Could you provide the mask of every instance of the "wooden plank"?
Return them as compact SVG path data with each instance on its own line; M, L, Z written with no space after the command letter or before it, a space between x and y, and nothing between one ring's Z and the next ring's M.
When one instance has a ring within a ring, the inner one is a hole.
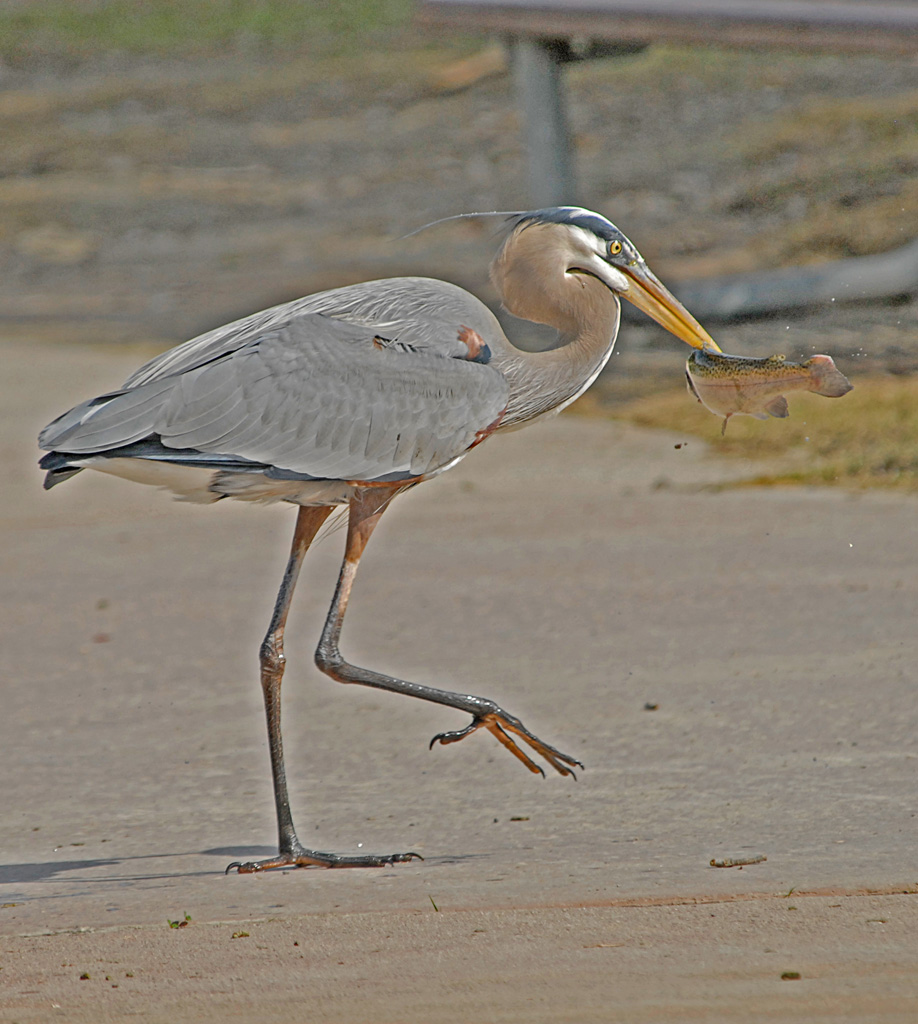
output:
M843 0L568 0L422 0L417 13L418 23L466 31L485 31L547 39L579 37L630 42L674 42L760 48L775 47L809 51L869 52L910 55L918 53L918 4Z

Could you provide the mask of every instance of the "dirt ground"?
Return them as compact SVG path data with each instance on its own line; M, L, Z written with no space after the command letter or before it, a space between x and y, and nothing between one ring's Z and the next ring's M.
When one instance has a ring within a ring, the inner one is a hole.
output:
M275 830L255 657L292 528L288 509L190 508L122 482L80 478L46 495L33 462L36 430L79 399L115 386L155 349L280 299L357 279L412 271L450 278L486 296L487 237L456 227L397 243L405 230L457 211L525 206L519 128L506 75L444 93L436 76L467 47L366 54L357 62L268 57L50 59L4 68L0 80L0 366L0 621L2 813L0 819L0 1021L413 1021L914 1021L918 1007L914 625L918 611L914 498L808 490L719 489L758 468L716 460L699 441L571 417L484 445L465 464L391 510L362 569L344 647L359 663L494 697L588 766L577 781L531 778L488 737L428 752L429 736L460 724L438 709L333 686L309 661L336 571L340 534L313 552L289 632L285 715L293 801L303 834L335 850L416 848L426 860L379 871L223 876L227 861L269 853ZM909 125L918 69L912 61L670 51L580 66L568 73L582 201L617 220L666 280L874 251L914 237L909 188L917 157L893 132L895 160L869 162L877 104ZM732 351L831 352L852 377L862 366L906 372L915 367L915 303L906 300L719 327L714 334ZM679 388L683 351L654 328L630 324L603 388L624 396L649 374ZM856 108L832 138L800 144L815 103ZM745 868L713 869L713 856L766 854ZM782 126L792 144L755 147Z

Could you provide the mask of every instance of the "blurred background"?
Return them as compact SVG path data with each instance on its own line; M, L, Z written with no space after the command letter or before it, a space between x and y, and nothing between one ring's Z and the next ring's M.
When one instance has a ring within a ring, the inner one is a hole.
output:
M525 140L503 44L493 37L448 33L419 25L412 0L355 0L346 4L277 0L4 0L0 22L0 338L20 344L135 345L139 358L257 309L316 290L380 276L417 273L450 279L495 304L486 272L494 241L475 224L448 224L407 240L400 237L431 220L466 211L528 208ZM669 284L734 273L751 273L890 251L918 237L918 58L654 46L637 53L571 64L564 73L578 183L573 201L608 215L635 241L659 276ZM857 388L841 402L795 397L787 423L734 422L721 442L719 421L688 400L681 384L685 347L645 321L625 327L618 353L578 414L617 416L705 436L725 455L788 457L767 480L918 487L916 299L902 295L871 303L835 304L708 326L726 351L760 355L830 353Z

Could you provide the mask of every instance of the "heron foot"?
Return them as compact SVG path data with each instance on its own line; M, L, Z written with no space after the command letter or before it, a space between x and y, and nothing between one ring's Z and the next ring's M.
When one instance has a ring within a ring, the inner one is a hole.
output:
M414 852L400 853L388 855L343 855L313 851L298 846L289 852L280 852L277 856L258 861L244 862L233 862L226 867L225 875L235 869L240 874L264 871L276 868L321 867L326 868L343 868L380 867L392 864L407 862L414 859L423 860L421 856Z
M430 748L436 743L444 744L455 743L484 727L532 772L545 775L544 771L513 738L514 734L540 755L557 771L563 776L571 776L576 779L574 767L584 768L580 761L560 751L541 740L528 730L521 721L502 709L474 716L472 723L464 729L444 732L432 737Z

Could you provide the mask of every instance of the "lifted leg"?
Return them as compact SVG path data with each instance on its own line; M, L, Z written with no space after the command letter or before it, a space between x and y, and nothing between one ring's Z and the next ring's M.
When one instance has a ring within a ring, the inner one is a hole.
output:
M261 678L266 712L279 837L278 856L259 861L231 863L225 872L250 873L277 867L320 866L332 868L345 867L374 867L410 860L420 856L414 853L350 856L306 850L298 840L290 811L282 745L280 692L285 663L283 648L284 629L291 601L303 559L314 537L331 512L331 507L300 507L290 555L268 630L260 650Z
M349 664L340 654L339 639L350 594L361 556L383 512L399 489L374 487L357 490L351 499L346 550L335 594L316 654L316 663L321 670L339 682L354 683L405 694L468 712L473 720L465 729L438 734L430 743L454 743L483 727L489 731L532 772L544 775L544 771L513 738L518 737L562 775L574 776L573 767L584 767L578 760L561 752L532 734L519 720L488 699L445 691L391 677Z

